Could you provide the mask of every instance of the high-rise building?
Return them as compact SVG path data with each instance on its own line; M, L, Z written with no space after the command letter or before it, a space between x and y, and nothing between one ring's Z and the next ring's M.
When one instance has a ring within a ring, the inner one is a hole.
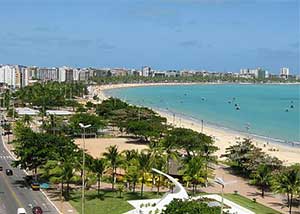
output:
M261 79L265 79L266 77L266 71L264 69L258 68L257 70L257 74L256 78Z
M28 85L28 80L29 78L28 71L27 67L19 65L5 65L0 67L0 83L3 83L7 85L12 88L20 88L24 87Z
M65 76L65 81L68 82L72 82L74 79L74 74L73 69L67 69L65 72L66 78Z
M289 68L285 67L284 67L280 69L280 77L282 78L286 78L287 79L289 75Z
M151 76L151 68L149 66L145 66L143 67L142 68L142 76L147 77Z
M38 68L37 71L36 79L38 79L44 81L58 81L59 76L58 72L59 72L57 68Z

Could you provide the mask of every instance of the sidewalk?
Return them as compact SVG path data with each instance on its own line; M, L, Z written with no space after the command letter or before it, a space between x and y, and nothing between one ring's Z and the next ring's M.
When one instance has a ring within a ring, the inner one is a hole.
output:
M78 214L78 213L75 208L73 208L69 202L65 201L61 201L60 196L60 191L58 190L46 190L48 191L44 191L49 198L55 205L60 211L63 214Z
M215 177L219 177L223 179L229 185L225 185L224 189L224 193L234 193L234 191L238 191L238 195L239 194L250 199L256 198L256 201L266 206L283 213L288 213L288 209L283 202L286 198L284 195L276 194L270 192L266 192L264 198L261 197L261 191L254 186L249 184L247 180L235 175L231 174L230 173L229 167L225 166L220 166L214 171ZM205 188L200 188L201 191L212 193L220 193L221 189L222 188L218 185L214 183ZM300 213L299 207L293 207L294 213Z

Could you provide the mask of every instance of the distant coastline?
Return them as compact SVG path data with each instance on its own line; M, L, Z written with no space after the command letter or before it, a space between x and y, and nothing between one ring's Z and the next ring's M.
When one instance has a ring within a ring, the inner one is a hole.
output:
M206 134L213 136L216 144L220 149L217 153L218 156L225 153L225 149L232 144L237 141L250 136L253 140L256 146L260 147L264 151L273 156L275 156L284 161L285 164L290 164L300 162L300 146L296 141L294 146L286 144L285 145L285 141L268 137L261 136L238 131L225 127L219 126L209 122L206 122L203 131ZM117 84L103 85L93 86L92 92L93 96L96 95L102 100L107 99L108 95L104 91L121 88L136 87L156 86L189 85L195 85L199 84L204 85L208 84L212 85L213 84L218 85L227 83L136 83L132 84ZM169 123L173 125L192 129L196 131L201 131L201 121L197 121L197 119L187 116L183 114L176 114L176 118L174 122L173 113L166 110L158 109L153 109L156 111L162 116L166 117ZM283 85L284 84L275 83L279 85ZM232 84L231 82L226 84Z

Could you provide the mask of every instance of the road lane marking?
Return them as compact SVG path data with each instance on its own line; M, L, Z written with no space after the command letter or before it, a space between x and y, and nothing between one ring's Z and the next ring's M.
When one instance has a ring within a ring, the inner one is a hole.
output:
M21 202L12 188L9 184L9 182L8 182L6 177L4 176L3 175L3 179L5 183L8 188L8 189L12 195L14 199L17 203L19 207L24 207Z
M11 160L17 160L16 156L9 150L6 144L3 139L3 137L4 136L0 135L0 140L6 151L11 156ZM58 209L58 208L54 203L54 202L50 200L50 199L43 190L40 190L40 191L52 206L59 214L63 214L63 212ZM27 171L23 169L22 171L26 174L24 175L28 175L28 172Z
M34 205L38 205L38 202L35 200L32 201L36 204Z

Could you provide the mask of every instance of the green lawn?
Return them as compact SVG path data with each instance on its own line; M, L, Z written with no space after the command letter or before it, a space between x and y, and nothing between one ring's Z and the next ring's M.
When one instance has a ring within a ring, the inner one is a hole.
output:
M136 200L140 199L140 197L139 192L134 193L130 192L126 193L123 193L123 198L119 198L119 194L108 191L104 192L104 200L100 200L97 196L97 192L95 191L87 191L86 194L85 213L88 214L122 214L127 211L128 211L134 208L128 203L127 204L127 200ZM70 204L79 212L81 212L81 192L79 191L77 192L73 192L71 195ZM161 196L160 194L159 197L156 193L152 192L145 192L144 195L143 199L160 198Z
M240 205L256 213L257 214L279 214L281 213L277 211L263 205L259 203L256 203L249 199L240 195L236 194L225 194L224 197L229 200L230 200L235 203Z
M140 192L132 193L133 192L123 193L123 198L120 198L118 193L114 193L110 191L104 191L104 200L100 200L97 196L97 191L87 191L86 193L85 214L95 214L93 213L101 214L121 214L134 208L126 201L129 200L136 200L141 199L139 193ZM251 200L247 198L237 194L225 194L224 196L225 198L234 202L258 214L280 214L280 212L274 210L259 203L255 203ZM72 206L74 206L77 211L81 212L81 191L72 192L70 202ZM144 199L160 198L162 194L158 196L155 192L144 192Z

